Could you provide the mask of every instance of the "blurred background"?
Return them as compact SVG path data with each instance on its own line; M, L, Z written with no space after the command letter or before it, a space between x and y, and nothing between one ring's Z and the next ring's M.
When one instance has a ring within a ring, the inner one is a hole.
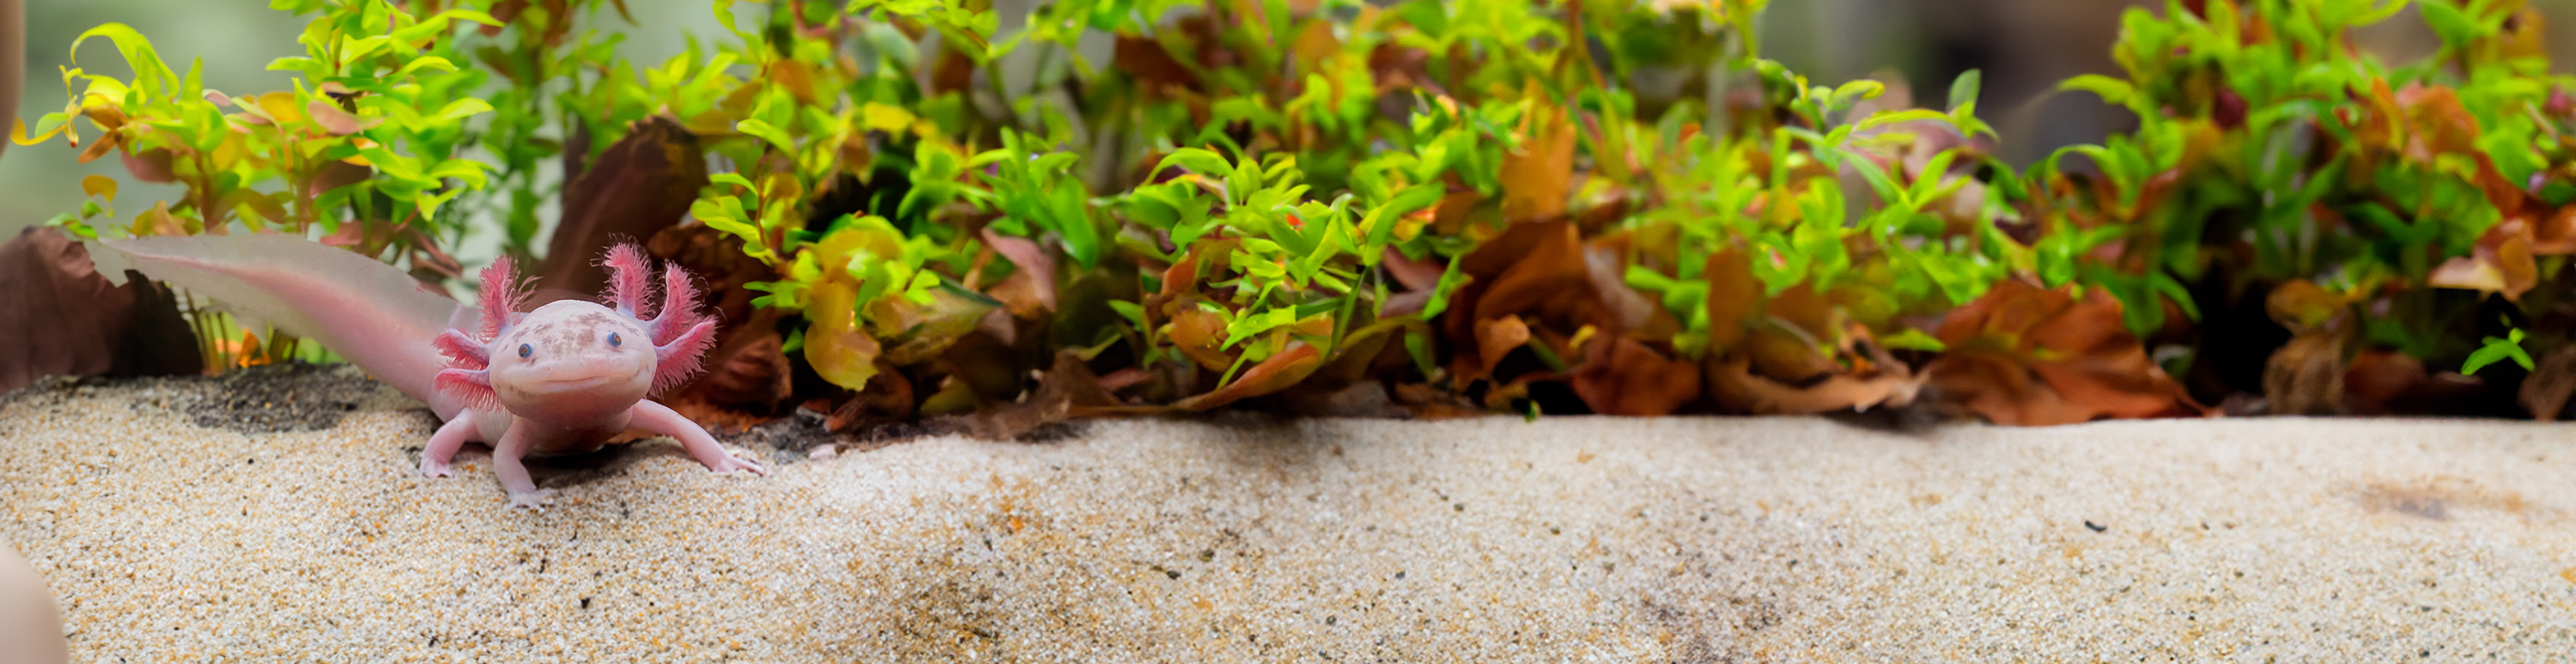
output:
M1986 72L1982 114L2004 131L2006 155L2024 163L2062 145L2094 141L2133 122L2123 113L2082 94L2050 94L2058 80L2084 73L2115 73L2107 51L2117 36L2119 14L2131 6L2162 5L2138 0L1779 0L1764 18L1765 53L1823 84L1892 73L1925 92L1917 100L1937 101L1957 74L1974 68ZM63 109L66 99L59 68L71 65L73 39L87 29L107 22L125 22L149 37L173 67L184 70L191 59L203 59L206 86L232 93L264 92L288 85L289 75L262 70L274 58L302 54L294 39L305 22L254 0L31 0L26 8L26 72L17 114L30 119ZM106 174L122 181L119 210L125 218L159 200L177 197L180 187L133 182L111 158L77 165L77 150L56 139L41 145L9 147L0 164L0 237L74 209L84 200L78 183L85 174ZM611 14L590 23L627 34L626 55L632 61L655 64L685 49L684 35L722 35L705 0L627 0L639 25L629 26ZM2392 58L2430 53L2438 43L2410 12L2363 35L2366 46ZM123 76L130 74L111 45L102 39L85 45L77 55L86 67ZM2576 0L2534 0L2562 30L2576 30ZM2576 40L2552 40L2561 71L2576 60ZM457 256L472 265L492 251L470 237ZM1029 6L1034 0L1002 0L1005 9ZM1002 23L1008 32L1022 20L1007 13Z

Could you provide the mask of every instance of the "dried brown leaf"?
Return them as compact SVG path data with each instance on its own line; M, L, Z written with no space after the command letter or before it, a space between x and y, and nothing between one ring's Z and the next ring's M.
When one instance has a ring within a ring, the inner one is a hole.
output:
M1996 423L2010 425L2048 425L2078 423L2106 417L2127 418L2202 415L2207 412L2147 356L2141 343L2124 328L2119 302L2097 288L2078 301L2070 288L2048 290L2020 280L2001 282L1985 296L1948 314L1937 334L1950 350L1926 368L1926 375L1945 397Z
M632 123L627 134L581 172L565 189L562 220L549 243L547 256L535 273L548 288L584 293L597 292L606 282L606 274L590 262L604 249L621 240L650 238L682 222L700 190L708 184L706 166L695 137L675 120L659 115Z
M1047 251L1028 238L1000 235L987 228L981 231L986 245L1011 262L1017 269L1002 282L987 290L986 294L1004 303L1014 315L1024 318L1041 318L1058 308L1058 290L1056 279L1056 263Z
M1503 192L1503 214L1511 221L1530 221L1554 219L1564 215L1572 189L1573 161L1577 137L1575 129L1563 110L1552 106L1533 114L1534 124L1519 149L1505 154L1500 175Z
M1138 410L1124 407L1100 385L1099 380L1075 350L1058 352L1051 368L1041 375L1038 388L1019 401L963 416L966 431L975 436L997 440L1014 440L1047 425L1077 418L1134 413Z
M1782 383L1754 373L1745 358L1710 361L1707 370L1708 389L1712 397L1727 411L1755 415L1798 415L1867 409L1880 406L1899 407L1911 404L1921 387L1922 379L1900 374L1893 374L1865 377L1837 373L1804 387Z
M746 339L738 342L742 347L721 354L710 353L709 372L677 393L698 399L711 406L762 414L774 414L792 393L792 371L779 334L772 328L745 333Z
M1149 38L1121 33L1116 37L1112 59L1118 70L1136 78L1150 89L1173 87L1195 90L1201 84L1198 75L1174 57L1159 43Z
M1511 352L1524 346L1531 339L1531 330L1517 314L1495 319L1477 321L1476 326L1476 337L1480 364L1477 376L1488 375L1498 363Z
M16 389L47 375L89 375L192 372L203 369L192 337L181 322L175 335L168 325L176 316L169 293L140 278L118 288L97 272L85 247L53 227L28 228L0 247L0 292L9 294L0 300L0 338L12 340L0 346L0 392ZM158 347L163 344L177 345L186 349Z
M1742 339L1749 318L1763 307L1763 289L1752 274L1750 256L1741 249L1730 249L1710 255L1703 274L1710 284L1706 305L1709 317L1710 348L1731 349Z
M2563 415L2572 396L2576 396L2576 345L2560 347L2543 355L2539 359L2519 390L2518 401L2534 419L2544 422L2557 421Z
M2285 415L2337 415L2344 411L2346 368L2341 334L2327 332L2309 332L2295 337L2279 349L2268 359L2263 376L2264 395L2270 413Z
M1688 361L1670 358L1648 346L1628 337L1603 337L1593 342L1592 359L1574 372L1570 383L1576 392L1596 413L1626 416L1658 416L1670 414L1702 396L1700 368Z

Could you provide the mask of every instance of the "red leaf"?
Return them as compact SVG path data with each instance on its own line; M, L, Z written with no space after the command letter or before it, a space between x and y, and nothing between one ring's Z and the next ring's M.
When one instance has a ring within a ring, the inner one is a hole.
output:
M1291 342L1287 348L1246 370L1231 383L1212 392L1184 399L1173 405L1177 409L1203 412L1246 398L1273 393L1293 385L1322 366L1323 355L1317 347L1301 342Z

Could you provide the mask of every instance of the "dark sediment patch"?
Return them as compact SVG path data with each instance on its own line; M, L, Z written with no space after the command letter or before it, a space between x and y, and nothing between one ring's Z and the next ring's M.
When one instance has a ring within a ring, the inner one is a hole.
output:
M198 426L252 434L330 429L355 410L378 386L355 369L342 365L317 365L296 363L255 367L228 372L218 377L199 379L200 384L212 388L205 399L189 407L187 412Z

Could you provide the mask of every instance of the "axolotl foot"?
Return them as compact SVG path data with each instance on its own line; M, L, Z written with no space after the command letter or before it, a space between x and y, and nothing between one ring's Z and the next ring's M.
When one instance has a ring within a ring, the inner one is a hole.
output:
M758 476L767 476L767 470L758 463L737 457L727 453L721 455L705 464L711 472L720 474L735 471L746 471Z
M420 467L421 476L432 478L446 478L454 476L453 467L448 463L424 459Z
M509 494L511 509L526 509L534 511L543 511L549 501L549 491L541 490L521 492L514 491Z

